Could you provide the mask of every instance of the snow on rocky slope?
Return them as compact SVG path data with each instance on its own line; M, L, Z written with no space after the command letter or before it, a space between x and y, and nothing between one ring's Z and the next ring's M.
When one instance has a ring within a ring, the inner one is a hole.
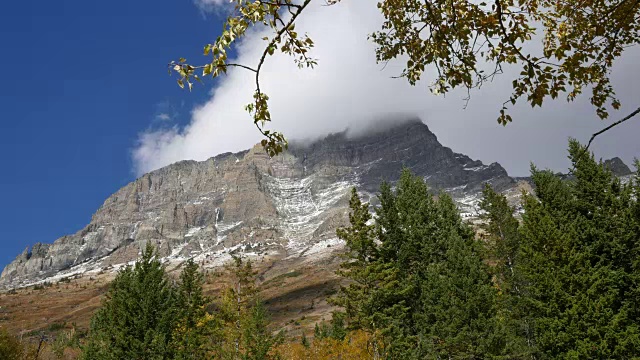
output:
M91 222L77 233L59 238L51 244L37 244L27 249L5 268L0 277L0 287L11 288L89 272L112 271L134 260L147 243L154 244L168 265L177 265L190 257L208 267L220 266L235 252L254 257L296 258L307 261L330 255L343 244L335 236L336 227L348 224L348 192L355 186L372 201L381 180L396 181L403 166L423 177L435 191L442 190L449 192L458 203L464 218L471 220L476 218L481 189L487 181L500 191L516 189L516 183L498 163L486 165L443 146L425 124L417 120L400 122L389 130L351 137L346 133L334 134L310 144L291 144L289 152L271 159L258 147L235 154L222 154L202 162L182 161L144 175L109 197L93 216Z

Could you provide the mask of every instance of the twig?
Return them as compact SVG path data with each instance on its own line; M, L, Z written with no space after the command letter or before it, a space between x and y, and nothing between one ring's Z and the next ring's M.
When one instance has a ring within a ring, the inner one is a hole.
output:
M576 159L576 161L572 168L570 172L574 171L578 162L583 158L585 154L588 154L588 150L593 141L597 136L626 121L630 119L639 113L640 113L640 107L622 119L617 121L597 132L592 135L589 140L586 146L581 153Z
M255 72L255 79L257 99L259 99L262 94L260 86L260 77L261 69L265 61L266 57L269 53L270 48L276 45L280 40L285 32L287 32L290 26L294 23L296 19L307 6L310 2L310 0L305 0L303 4L297 9L297 11L281 29L277 32L275 37L270 41L268 45L263 52L263 53L254 72ZM258 121L254 121L254 123L262 135L271 139L272 137L266 134L263 129L259 126ZM257 112L257 105L256 110Z
M601 134L622 123L630 119L639 113L640 113L640 107L622 119L615 122L601 130L593 134L588 142L587 146L585 147L585 151L589 150L588 149L595 137Z

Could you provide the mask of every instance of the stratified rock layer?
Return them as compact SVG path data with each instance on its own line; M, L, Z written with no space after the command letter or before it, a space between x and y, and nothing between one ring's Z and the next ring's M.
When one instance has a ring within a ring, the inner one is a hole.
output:
M403 166L425 178L433 189L449 191L465 209L487 181L499 190L511 188L516 184L499 164L486 165L441 145L434 134L419 120L404 122L393 128L351 138L346 132L329 136L324 139L307 145L293 144L287 153L271 159L258 147L235 154L222 154L202 162L182 161L144 175L109 197L93 216L91 222L79 232L58 239L51 244L37 244L26 250L5 268L0 278L0 286L13 287L35 282L65 270L104 267L125 263L136 258L140 249L148 243L154 243L163 257L180 259L191 257L223 258L230 253L240 251L258 256L273 253L289 256L296 255L313 256L321 241L335 242L335 228L347 223L348 190L354 186L366 194L373 195L382 180L396 181Z

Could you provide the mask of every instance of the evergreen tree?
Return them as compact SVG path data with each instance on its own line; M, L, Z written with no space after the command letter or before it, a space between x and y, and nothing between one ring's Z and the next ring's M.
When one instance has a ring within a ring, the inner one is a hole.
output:
M337 273L352 280L348 287L341 287L341 296L333 299L334 303L344 308L346 315L350 320L353 326L365 328L371 328L371 320L367 316L370 311L373 292L377 289L379 284L378 275L369 269L374 266L377 255L377 247L374 241L374 226L370 224L371 216L368 203L362 203L354 187L351 192L349 216L351 227L337 229L337 236L346 241L347 252L343 255L345 260Z
M542 171L532 168L537 197L529 196L525 197L525 210L520 238L521 246L517 270L522 278L522 310L533 317L531 340L540 358L571 358L590 359L613 358L632 358L640 354L640 314L638 310L638 289L640 274L638 263L640 239L640 218L638 214L638 178L625 185L575 141L570 141L569 152L574 168L571 181L563 181L549 171Z
M141 257L133 267L129 266L120 271L111 285L101 307L92 318L88 339L83 352L83 358L88 360L117 359L173 359L173 353L170 346L176 313L175 308L175 293L165 274L163 266L154 254L153 246L147 246Z
M346 327L345 318L345 313L334 311L332 315L332 318L328 325L324 320L319 324L316 322L314 330L314 338L319 340L322 339L328 339L328 338L340 341L343 341L347 335L348 332Z
M311 344L310 344L309 340L304 332L303 331L301 338L301 345L306 348L309 348Z
M462 222L454 202L448 195L441 194L436 201L429 191L423 179L414 176L407 170L403 170L394 192L388 184L382 184L380 194L381 205L376 211L375 225L369 225L370 216L367 204L362 204L354 190L351 200L350 227L338 230L338 236L347 243L347 259L339 273L352 281L333 301L344 308L350 326L363 328L384 338L382 356L393 359L417 359L447 357L483 357L502 352L501 343L494 336L495 292L488 267L484 263L472 230Z
M406 288L412 284L398 281L398 269L394 264L397 258L397 249L385 243L376 244L376 235L385 234L380 224L381 216L376 219L375 224L370 224L371 216L368 203L362 203L354 187L350 200L350 226L337 229L337 236L346 241L346 252L338 274L350 280L350 285L341 287L340 293L329 301L343 308L345 316L350 328L365 329L375 334L379 332L388 342L390 349L411 347L410 335L404 332L406 322L408 321L408 308L404 303L408 295ZM382 203L393 207L394 198L387 183L383 183L382 188L387 197L381 196ZM315 338L326 338L330 336L330 328L323 322L320 327L316 324ZM385 206L390 214L397 213Z
M485 246L489 262L493 264L494 281L498 291L496 298L497 307L496 326L494 336L497 340L501 340L503 345L503 355L510 359L521 359L530 358L533 349L529 345L531 337L530 327L532 320L527 312L522 312L519 303L522 299L521 285L516 268L520 251L519 221L514 217L515 209L509 205L505 196L495 192L488 183L483 190L483 198L479 205L482 211L481 217L483 223L482 228L485 233Z
M232 360L240 359L241 353L241 348L243 340L242 321L246 314L257 291L254 281L254 272L250 261L244 262L240 257L233 257L233 266L227 266L227 271L229 271L232 278L232 284L225 289L222 295L219 312L219 314L223 322L223 332L221 341L219 342L217 351L220 358Z
M322 327L321 327L317 322L314 327L314 339L320 339L326 337L325 335L326 333ZM323 321L322 325L325 325L325 329L326 327L326 326Z
M242 319L243 325L243 350L241 356L242 360L267 360L275 358L272 350L283 341L283 334L280 333L274 336L268 328L270 323L266 308L260 300L256 298L245 317Z
M345 339L347 332L345 325L345 317L344 313L340 312L334 311L331 321L331 337L337 340L341 341Z
M232 284L224 292L220 306L219 315L223 323L222 337L217 345L216 353L218 358L232 360L267 360L276 358L275 347L282 342L282 334L274 335L267 329L270 323L267 311L258 296L258 289L255 284L255 273L250 261L244 261L238 257L234 257L233 265L228 268L232 278Z
M434 222L436 229L430 240L438 246L434 247L428 245L427 250L436 250L427 256L418 275L420 283L419 307L415 312L416 325L419 342L413 354L415 359L434 358L484 358L502 353L500 338L495 338L495 290L492 285L490 271L480 255L481 251L471 229L463 225L454 202L448 195L441 194L436 204L436 218L424 224L432 227Z
M518 288L514 278L515 274L515 266L519 249L519 222L514 216L514 208L509 205L505 196L494 191L489 184L486 184L483 193L483 198L479 205L484 212L480 217L484 222L482 228L488 235L487 242L488 240L489 259L495 262L495 271L501 291L506 292L514 292Z
M211 337L219 337L220 325L215 318L206 312L206 306L210 303L210 299L204 296L202 286L204 279L204 275L198 270L198 266L191 258L187 262L181 274L176 296L177 319L173 335L172 348L175 353L175 359L206 359L211 350Z

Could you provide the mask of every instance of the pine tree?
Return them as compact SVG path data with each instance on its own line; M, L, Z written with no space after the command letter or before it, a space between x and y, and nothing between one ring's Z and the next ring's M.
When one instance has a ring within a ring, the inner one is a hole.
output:
M526 312L522 312L519 303L522 299L521 285L516 268L520 251L520 245L519 222L514 216L515 209L509 205L505 196L495 192L488 183L483 190L483 198L479 205L482 211L481 218L484 222L482 228L485 233L485 246L489 262L493 264L492 269L495 285L499 290L496 297L497 312L494 336L502 341L503 347L503 355L511 359L522 359L529 358L533 350L526 340L532 338L529 329L532 321Z
M405 168L394 192L388 184L382 184L379 198L382 205L376 209L375 225L369 225L368 205L360 202L355 191L352 193L350 227L338 230L338 236L346 241L348 258L339 273L352 281L348 287L342 289L335 302L344 307L350 327L367 329L373 334L379 334L383 339L380 354L389 359L416 359L444 357L480 357L502 352L501 343L493 336L495 308L495 292L488 267L484 263L472 230L462 222L455 204L449 196L441 193L436 201L422 179L414 176Z
M530 314L532 321L528 340L536 349L540 358L571 358L590 359L613 358L632 358L640 354L640 314L638 310L638 290L640 275L638 264L640 237L640 218L637 213L638 201L637 193L638 179L627 185L623 184L577 142L570 141L569 152L574 168L571 181L563 181L549 171L542 171L532 168L537 197L529 196L525 198L525 212L520 236L521 248L516 270L522 278L522 312Z
M270 322L266 309L260 300L256 298L251 305L246 316L242 319L243 331L243 349L241 358L244 360L267 360L275 358L272 350L283 341L283 333L273 335L268 328Z
M447 194L441 194L436 204L436 217L424 225L437 224L433 236L430 240L438 245L434 248L428 245L427 249L436 249L435 253L425 256L424 268L418 273L420 284L420 303L415 314L419 343L412 356L418 360L427 357L482 358L502 353L502 343L494 336L496 307L495 302L496 293L491 281L490 271L480 255L482 251L470 228L463 224L453 201Z
M344 308L346 315L354 327L371 328L370 320L367 316L370 307L371 295L377 287L377 275L370 270L374 263L377 256L377 247L374 242L374 226L370 224L371 216L368 203L362 203L354 187L351 192L349 216L351 227L337 229L337 236L345 241L347 252L344 256L345 261L341 265L338 274L353 280L347 287L342 287L340 296L333 298L331 302Z
M305 333L303 331L301 338L301 345L306 348L309 348L311 344Z
M83 352L83 358L88 360L117 359L173 359L173 353L170 346L176 313L175 308L175 293L165 274L163 266L154 254L153 246L147 246L141 257L133 267L129 266L120 271L111 285L101 307L92 318L88 339Z
M345 325L345 314L341 312L334 311L332 315L331 324L331 337L337 340L341 341L345 339L347 332Z
M233 257L233 264L226 267L232 278L232 284L224 290L221 300L219 314L223 322L223 334L217 350L220 358L232 360L240 359L243 333L242 330L242 321L245 316L253 298L257 292L254 281L254 272L250 261L244 262L240 257Z
M176 323L173 334L172 348L175 353L175 359L183 360L190 359L206 359L211 350L212 337L219 337L220 325L213 316L207 313L206 306L212 301L203 295L202 285L204 281L204 276L199 270L197 265L191 258L186 264L181 274L176 296Z
M335 310L332 314L332 320L328 323L324 320L319 323L315 323L314 334L314 338L319 340L322 339L334 339L339 341L343 341L347 335L348 331L346 327L346 323L345 320L346 314Z
M273 335L268 328L270 321L266 310L258 295L258 289L255 284L256 274L250 261L244 261L238 257L234 257L232 266L228 266L232 279L232 284L225 291L222 297L218 314L223 322L223 327L221 337L215 352L218 358L232 360L267 360L276 358L274 351L275 347L282 342L282 335Z
M375 235L380 241L380 254L384 262L391 262L397 260L397 251L399 244L395 242L401 238L400 229L399 213L395 205L395 196L392 191L390 184L384 181L380 186L380 191L378 198L380 202L380 206L375 209L377 217L375 223ZM350 208L353 212L353 207Z
M484 222L482 228L488 235L488 244L489 256L491 260L496 262L495 266L498 283L502 292L514 292L518 288L514 278L515 272L515 266L519 249L519 222L514 216L514 208L509 205L505 196L494 191L489 184L486 184L483 193L483 198L479 205L484 212L480 217Z

